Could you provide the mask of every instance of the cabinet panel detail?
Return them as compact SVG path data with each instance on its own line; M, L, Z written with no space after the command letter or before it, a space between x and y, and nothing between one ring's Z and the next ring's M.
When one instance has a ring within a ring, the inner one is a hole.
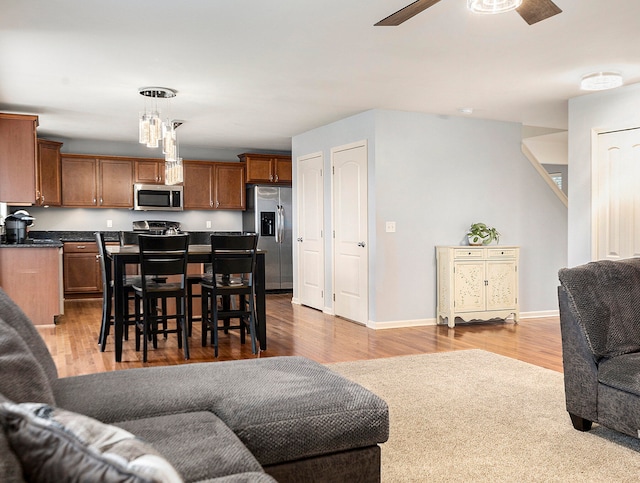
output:
M438 322L444 323L445 318L450 328L455 327L455 318L458 317L466 321L475 320L505 319L513 315L515 323L519 320L518 280L519 247L471 247L465 248L441 246L436 247L438 304L437 311Z

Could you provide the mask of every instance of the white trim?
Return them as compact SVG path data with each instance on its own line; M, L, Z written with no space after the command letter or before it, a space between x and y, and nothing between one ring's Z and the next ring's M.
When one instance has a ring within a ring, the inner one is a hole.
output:
M422 319L394 321L377 322L369 320L367 323L367 327L375 330L388 329L401 328L416 327L429 326L433 326L437 325L437 318L433 318L431 319Z
M292 297L291 302L294 305L301 305L301 303L298 297Z
M559 317L559 310L555 310L539 311L534 311L530 312L520 313L520 319L530 319L550 317Z
M327 307L325 306L322 311L324 313L328 315L335 316L335 313L333 307Z
M568 198L566 194L560 189L554 181L549 174L531 151L524 143L521 143L521 150L525 157L530 161L532 165L553 191L563 204L568 208Z

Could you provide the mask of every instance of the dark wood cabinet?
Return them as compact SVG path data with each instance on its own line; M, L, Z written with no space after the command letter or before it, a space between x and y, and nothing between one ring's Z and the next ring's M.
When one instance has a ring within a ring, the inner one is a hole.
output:
M194 161L186 161L183 163L184 169L184 186L183 190L184 196L184 209L213 209L213 179L214 167L213 163L200 162Z
M133 165L130 160L108 159L98 159L98 187L99 197L98 204L100 207L121 208L133 208Z
M101 271L98 256L98 250L95 242L83 242L73 243L65 242L63 248L63 254L64 288L65 296L73 297L96 296L102 292Z
M62 206L74 207L133 208L133 165L130 159L100 158L77 155L64 155L61 160L62 180Z
M37 147L36 128L38 124L38 117L31 115L8 114L0 113L0 173L0 202L5 202L14 205L31 205L36 203L36 157Z
M241 163L216 163L214 174L214 190L215 208L220 209L229 209L244 210L246 206L245 170Z
M184 161L184 209L227 209L242 210L246 208L245 179L245 173L244 166L239 163L233 163L190 161Z
M291 185L292 181L292 162L290 156L266 154L244 153L238 156L242 162L246 164L246 183Z
M39 206L60 206L62 203L61 180L61 173L60 150L63 143L42 139L38 139L37 163L36 172L36 204Z
M144 160L134 160L134 179L135 183L158 184L164 184L165 180L165 164L163 160L152 160L154 159Z
M62 155L61 161L62 205L68 207L96 207L98 202L98 192L96 168L96 159L89 157L81 157L74 155Z

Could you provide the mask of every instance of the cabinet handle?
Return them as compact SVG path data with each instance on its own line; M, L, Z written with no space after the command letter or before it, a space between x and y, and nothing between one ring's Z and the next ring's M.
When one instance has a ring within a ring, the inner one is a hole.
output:
M216 208L218 208L220 204L219 201L216 201Z
M279 178L277 174L275 176L275 182L278 182L279 180Z
M210 207L213 207L213 201L210 200Z
M273 176L274 175L270 174L269 179L269 181L273 181Z
M95 206L96 202L96 198L93 198L93 203Z
M78 249L84 249L87 247L83 245L79 245L75 247Z

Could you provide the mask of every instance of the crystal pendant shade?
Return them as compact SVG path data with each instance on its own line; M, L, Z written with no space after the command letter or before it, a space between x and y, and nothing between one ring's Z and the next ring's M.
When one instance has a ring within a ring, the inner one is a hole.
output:
M522 0L468 0L467 5L468 9L475 13L486 14L497 14L502 13L516 9L522 4Z
M177 121L171 121L168 117L163 122L157 105L158 99L169 99L175 97L177 92L172 89L160 87L144 87L139 89L139 93L146 98L152 99L153 105L150 110L145 107L145 111L141 113L139 119L139 142L151 148L158 148L161 144L163 153L165 156L165 183L169 185L175 184L183 182L183 168L182 159L178 154L178 145L176 132L176 128L182 124Z

